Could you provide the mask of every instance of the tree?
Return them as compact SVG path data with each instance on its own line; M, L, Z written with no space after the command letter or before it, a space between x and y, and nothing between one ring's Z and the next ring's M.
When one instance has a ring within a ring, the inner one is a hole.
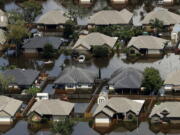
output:
M28 30L25 26L23 22L19 21L18 20L17 24L10 24L8 27L7 40L8 38L9 42L16 44L16 53L18 56L19 52L20 48L21 48L21 44L24 38L29 36L29 34Z
M30 88L26 90L27 94L33 95L37 95L35 94L41 91L41 89L34 86L30 87Z
M163 83L163 79L162 81L159 71L157 69L150 67L151 68L146 68L144 71L143 76L144 74L144 79L142 83L142 86L145 87L145 90L148 94L154 91L154 92L158 92L158 91L161 87Z
M104 45L100 46L98 45L96 45L92 47L92 50L93 56L98 57L107 57L109 54L110 53L109 48Z
M54 122L53 124L52 131L55 133L63 135L71 135L73 131L74 122L73 122L69 119L64 120L66 121L62 121Z
M37 16L41 14L42 6L39 2L32 0L27 0L29 1L24 1L21 5L23 9L24 17L25 21L29 23L34 21Z
M23 15L15 11L10 11L12 12L8 12L9 18L8 16L8 20L9 24L15 24L19 23L20 20L22 24L22 21L24 25L25 23L25 21Z
M0 0L0 8L4 8L3 7L5 3L5 0Z
M0 92L3 93L7 91L8 89L9 84L12 82L13 82L13 78L9 77L7 77L5 78L1 73L0 76Z
M151 20L150 21L151 26L157 30L157 32L164 30L163 29L163 25L164 25L163 21L160 20L156 18L157 19Z
M73 38L74 36L75 22L71 20L68 20L66 23L64 30L64 37L67 38Z
M16 54L18 55L20 47L21 49L21 44L24 38L28 37L29 35L28 29L26 28L24 19L23 19L22 15L18 14L20 13L14 12L10 12L9 15L9 23L8 27L7 38L10 43L12 43L16 44Z
M53 57L55 52L53 46L51 44L47 43L48 44L45 44L43 51L43 57L46 58L52 58Z

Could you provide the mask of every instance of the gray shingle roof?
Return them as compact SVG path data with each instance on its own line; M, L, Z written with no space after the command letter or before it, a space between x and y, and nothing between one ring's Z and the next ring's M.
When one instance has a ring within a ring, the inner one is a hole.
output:
M64 13L60 10L54 10L50 11L44 14L38 19L36 23L40 24L51 25L51 24L54 25L52 24L56 25L61 24L65 24L68 19L68 18L64 16Z
M75 49L82 45L84 47L88 49L88 50L91 49L91 46L96 45L102 45L106 44L107 45L111 48L113 48L118 38L114 37L112 37L105 35L101 33L96 32L92 32L94 33L91 33L85 36L79 38L77 42L75 44L73 48L74 49Z
M32 85L36 78L38 77L40 72L35 70L30 69L24 70L26 69L22 69L16 68L18 69L8 70L4 71L3 74L5 78L11 78L13 82L14 83L15 83L19 85Z
M161 118L163 115L161 114L164 110L168 111L169 115L168 113L167 117L180 117L180 102L175 102L171 101L173 102L168 101L164 102L163 102L158 105L155 105L152 110L151 114L148 116L151 117L156 114L157 116L158 114Z
M176 85L180 85L180 70L179 70L172 72L168 74L165 80L164 84Z
M5 12L3 12L0 8L0 27L7 27L8 23L8 19Z
M119 24L129 24L133 15L133 14L126 9L124 9L120 11L114 10L103 10L98 12L91 16L88 23L90 24L101 25Z
M2 44L3 45L6 41L5 31L1 29L0 30L0 44Z
M143 103L137 102L126 98L118 97L114 97L110 98L105 104L99 104L96 109L94 113L93 112L93 116L97 115L98 113L103 112L109 116L111 117L115 114L113 113L127 113L128 111L132 111L137 115L139 115L139 113L143 105ZM113 109L113 111L109 109L109 108Z
M3 111L7 113L12 117L13 117L18 110L22 104L22 101L18 100L5 96L0 96L0 111Z
M129 47L133 46L137 48L138 49L144 48L151 49L157 49L159 50L164 48L165 47L165 43L170 41L168 40L167 40L160 38L152 36L140 36L136 37L132 37L132 38L129 42L127 46Z
M94 81L98 76L98 74L94 72L90 71L86 69L84 69L77 67L72 66L72 67L65 68L58 79L53 83L58 84L67 84L72 83L70 84L83 83L94 83Z
M162 21L163 21L164 25L169 25L173 24L180 23L180 15L176 14L171 12L166 9L162 8L156 8L156 9L147 14L143 20L142 19L142 24L149 24L150 20L153 20L158 19Z
M72 103L64 101L57 99L51 99L47 100L42 100L35 102L35 103L32 107L28 113L29 114L34 111L41 115L41 116L44 115L58 115L65 116L69 115L72 111L74 107L74 103Z
M111 76L111 78L109 82L108 83L108 84L113 85L115 89L122 88L140 88L142 83L143 77L143 73L140 71L136 69L129 67L131 68L124 68L126 69L121 68L115 71Z
M48 37L34 37L25 41L24 42L23 48L30 49L35 49L39 48L43 49L45 45L46 44L48 43L52 45L54 49L58 49L63 42L61 38L57 37L50 37L46 36Z

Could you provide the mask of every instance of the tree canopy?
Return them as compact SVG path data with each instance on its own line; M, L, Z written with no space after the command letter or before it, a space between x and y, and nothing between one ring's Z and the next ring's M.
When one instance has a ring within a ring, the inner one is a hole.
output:
M73 131L74 122L69 119L64 120L66 121L62 121L54 122L53 125L52 130L55 134L56 133L64 135L71 135Z
M39 92L41 91L41 89L34 86L30 87L30 88L26 90L27 94L34 95Z
M47 43L48 44L45 44L43 52L43 57L46 58L52 58L53 57L55 52L53 46L51 44Z
M154 92L158 92L158 91L161 87L163 83L163 79L162 81L160 74L158 70L152 67L148 68L147 67L144 71L143 76L144 74L144 79L142 85L144 88L145 86L145 92L150 93L154 91Z
M24 1L21 5L23 9L24 17L25 21L29 23L34 21L37 16L41 14L42 7L41 3L38 2L34 0L27 0L29 1Z
M5 79L3 75L4 74L0 74L0 93L3 93L7 91L8 90L8 86L13 80L13 78L9 77Z
M92 52L95 57L107 57L109 54L110 53L109 48L104 45L101 46L97 45L92 47Z

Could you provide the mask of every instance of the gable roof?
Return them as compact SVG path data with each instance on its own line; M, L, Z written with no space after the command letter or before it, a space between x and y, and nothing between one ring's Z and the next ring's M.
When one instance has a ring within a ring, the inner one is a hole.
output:
M7 27L8 23L8 19L5 12L0 9L0 27Z
M93 114L93 116L97 115L98 113L103 112L107 115L111 117L116 113L126 113L130 111L134 112L137 115L139 115L139 113L143 105L143 103L142 103L128 99L128 98L117 97L113 97L111 98L106 102L104 103L106 104L99 104ZM110 108L112 109L109 109Z
M29 39L25 41L24 42L23 48L28 49L35 49L39 48L43 49L46 44L48 43L52 45L54 49L58 49L62 43L63 43L62 38L58 37L44 36L46 37L34 37Z
M52 25L65 24L68 19L68 18L64 16L64 13L60 10L54 10L50 11L44 14L38 19L36 23L41 24L48 25Z
M164 25L169 25L173 24L180 23L180 15L173 13L169 11L168 10L168 9L161 8L157 8L155 9L146 15L144 19L142 20L142 24L149 24L150 20L153 20L158 19L162 21L163 21Z
M51 99L47 100L42 100L35 102L35 103L32 107L28 113L29 115L31 112L35 112L42 116L43 115L60 115L65 116L69 115L72 111L74 107L74 103L72 103L64 101L57 99Z
M144 35L142 36L132 37L127 46L129 47L133 46L137 48L138 49L144 48L149 49L157 49L159 50L164 48L165 47L165 43L170 41L168 40L152 36L145 35L144 37Z
M126 69L120 68L114 72L111 76L111 78L109 82L107 83L112 85L114 85L112 86L116 89L121 88L140 88L142 83L143 77L143 73L140 71L136 69L129 67L131 68L124 68Z
M154 116L155 115L159 115L157 116L163 117L163 115L161 113L165 110L167 110L169 114L168 113L167 117L180 117L180 102L175 101L177 102L169 101L164 101L166 102L162 102L158 105L155 105L152 110L149 116L150 117Z
M165 85L168 84L176 85L180 85L180 70L178 70L173 72L172 72L168 74L164 82Z
M93 83L94 81L98 76L98 74L94 72L90 71L86 69L84 69L77 67L72 66L72 67L65 68L58 79L53 83L58 84L64 84L68 83L66 84L73 83L71 84L80 83Z
M35 80L39 75L40 72L36 70L28 69L27 70L23 69L16 68L16 69L9 70L5 70L3 73L4 77L7 78L11 78L13 82L14 83L15 83L19 85L32 85Z
M91 33L85 36L79 38L77 42L75 44L73 48L74 49L78 48L79 46L83 46L83 47L88 49L89 51L91 48L91 46L96 45L102 45L106 44L107 45L111 48L113 48L118 38L114 37L111 37L98 32L95 32Z
M120 11L114 10L103 10L96 13L91 16L89 20L88 24L103 25L118 24L129 24L133 15L133 14L126 9L124 9Z
M2 44L3 45L6 41L5 31L1 29L0 30L0 44Z
M0 111L3 111L8 114L12 117L13 117L22 104L22 101L18 100L5 96L0 96Z

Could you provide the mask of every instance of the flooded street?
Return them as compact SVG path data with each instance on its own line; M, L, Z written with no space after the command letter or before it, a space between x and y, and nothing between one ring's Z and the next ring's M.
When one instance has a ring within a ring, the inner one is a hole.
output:
M127 129L123 127L119 127L110 133L106 134L107 135L179 135L179 131L173 130L169 131L173 133L163 133L161 132L157 133L153 133L149 128L149 124L146 122L144 122L140 124L140 126L136 129L132 131L128 131ZM4 135L50 135L54 134L49 130L50 131L45 130L41 130L35 133L29 129L28 128L28 123L26 121L22 120L20 120L14 127L5 133L1 134ZM79 122L74 126L74 130L72 134L73 135L101 135L98 132L91 128L89 126L88 122Z
M105 60L101 59L97 59L93 58L92 60L88 61L87 61L83 64L78 63L71 60L71 56L67 56L63 54L62 54L56 59L52 65L43 65L44 61L43 59L35 58L27 58L21 57L17 58L9 57L1 57L0 60L0 64L1 66L5 66L9 64L21 68L29 68L33 69L42 70L48 73L50 77L57 77L61 72L63 64L65 66L77 66L91 70L98 72L101 68L101 72L102 78L109 78L114 71L119 68L133 67L142 71L147 67L153 67L158 69L163 79L165 79L166 75L171 72L180 69L180 56L172 53L170 53L166 55L161 59L160 58L156 59L157 58L140 59L134 62L131 62L131 60L127 60L124 54L122 54L119 56L116 54L111 58Z

